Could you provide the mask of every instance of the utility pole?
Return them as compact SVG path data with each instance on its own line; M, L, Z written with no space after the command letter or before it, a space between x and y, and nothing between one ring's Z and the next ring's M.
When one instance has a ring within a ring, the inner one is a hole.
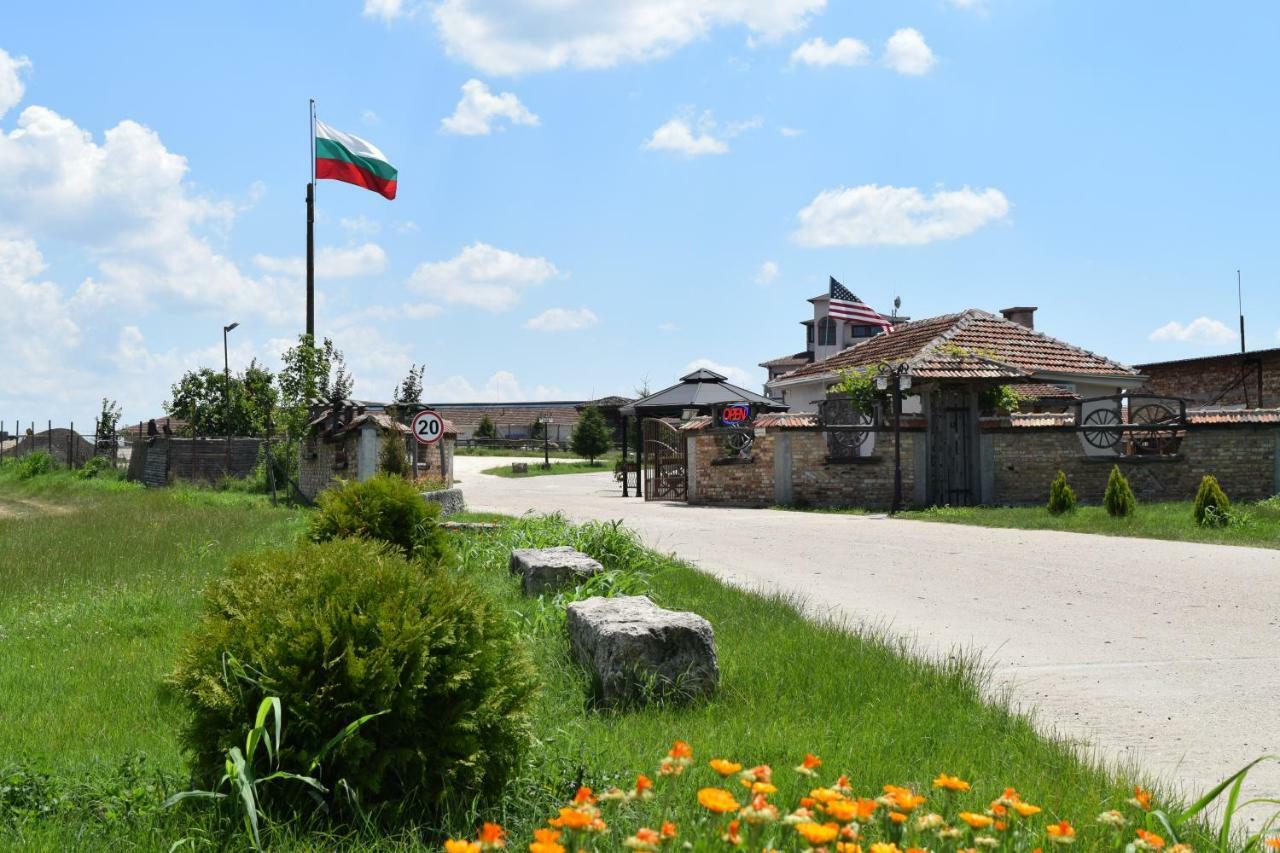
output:
M226 442L224 452L224 476L226 476L229 470L230 445L231 433L231 404L229 370L228 341L228 333L239 326L237 321L223 327L224 347L224 414L226 437Z

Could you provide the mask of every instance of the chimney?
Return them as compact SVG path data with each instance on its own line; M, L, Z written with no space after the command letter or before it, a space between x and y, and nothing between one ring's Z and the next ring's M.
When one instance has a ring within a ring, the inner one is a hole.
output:
M1034 314L1038 307L1019 306L1002 309L1000 312L1005 319L1023 326L1029 329L1034 329Z

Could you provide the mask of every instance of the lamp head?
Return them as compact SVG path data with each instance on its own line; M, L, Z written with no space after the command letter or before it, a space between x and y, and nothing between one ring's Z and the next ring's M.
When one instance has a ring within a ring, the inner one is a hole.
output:
M224 327L224 333L228 333L238 327L239 323L238 322L234 322Z

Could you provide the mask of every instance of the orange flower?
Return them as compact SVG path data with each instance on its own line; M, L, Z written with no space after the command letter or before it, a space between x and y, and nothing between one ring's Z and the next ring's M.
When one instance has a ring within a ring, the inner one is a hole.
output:
M1134 796L1129 801L1129 803L1148 812L1151 808L1152 795L1150 791L1144 789L1140 786L1134 786Z
M953 792L962 792L969 791L971 787L970 783L955 776L950 776L945 773L941 773L938 777L933 780L933 787L937 789L944 789Z
M658 832L648 828L642 827L636 831L634 835L624 840L623 845L631 849L653 853L659 849L662 840Z
M776 821L779 815L777 807L769 803L764 795L756 795L749 806L744 807L740 812L740 816L750 825L759 825Z
M883 789L885 793L883 800L889 805L905 812L910 812L926 801L926 797L916 794L908 788L890 785L885 785Z
M661 775L679 775L692 761L692 749L688 743L677 740L661 762L659 771Z
M845 795L837 790L829 788L817 788L810 791L809 798L817 802L825 804L840 800L845 799Z
M764 795L776 793L777 789L774 785L768 782L759 781L753 782L744 779L741 783L750 788L752 793L757 795L764 794Z
M858 817L859 810L856 802L848 800L837 800L827 804L825 810L828 816L841 823L847 823Z
M679 759L691 759L693 754L691 746L686 742L677 739L668 754L670 758Z
M1020 816L1025 818L1033 816L1041 811L1040 807L1031 804L1018 801L1013 803L1013 808Z
M445 842L444 849L446 853L480 853L481 848L478 842L463 840L450 839Z
M901 853L896 844L883 842L879 842L871 845L869 849L869 853Z
M1046 829L1049 839L1052 843L1063 844L1070 844L1074 842L1075 838L1075 829L1066 821L1062 819L1059 823L1049 825Z
M994 822L990 816L969 812L959 812L958 817L972 828L979 829L983 829L991 826Z
M483 850L496 849L505 847L506 843L506 834L504 829L498 824L485 821L479 833L479 840Z
M573 799L573 803L578 804L593 804L595 800L592 789L586 786L580 786L575 793Z
M559 811L559 816L548 821L552 827L574 830L586 829L592 823L593 815L571 808L561 807Z
M551 829L541 828L534 831L535 841L529 845L530 853L565 853L564 847L557 843L561 833Z
M750 782L761 782L770 783L772 779L772 771L770 765L759 765L746 770L740 773L741 778Z
M740 821L735 819L729 822L725 835L722 836L722 840L733 845L740 845L742 841L741 837L739 833Z
M665 821L661 826L660 833L663 839L672 839L676 837L677 833L677 827L672 821Z
M820 846L835 840L840 828L834 823L819 824L815 822L805 822L794 825L796 830L812 847Z
M652 796L651 790L654 786L653 781L641 773L637 778L635 785L634 794L636 797L645 798Z
M849 782L847 775L840 775L832 787L838 791L847 795L852 793L852 789Z
M709 766L722 777L727 777L739 772L742 768L742 764L723 759L717 758L710 761Z
M863 853L861 846L857 843L840 841L835 846L837 853Z
M1268 838L1265 843L1268 848L1275 850L1280 850L1280 836L1275 836L1277 837Z
M810 776L816 776L816 769L822 765L821 759L812 753L807 753L801 765L795 768L796 772Z
M906 822L909 817L904 813L896 811L892 811L887 815L891 821L897 824L902 824Z
M1165 844L1165 840L1160 836L1156 834L1139 828L1136 832L1138 839L1145 844L1139 848L1144 849L1158 850L1163 848Z
M722 814L739 809L739 804L730 792L721 788L704 788L699 790L697 796L699 804L710 811Z

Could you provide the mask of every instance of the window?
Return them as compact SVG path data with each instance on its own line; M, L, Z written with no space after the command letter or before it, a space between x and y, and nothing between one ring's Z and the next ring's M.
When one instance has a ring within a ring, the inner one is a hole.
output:
M858 325L851 324L849 328L850 332L850 337L855 338L863 338L872 337L881 333L882 329L878 326Z
M818 346L837 345L836 331L837 327L835 322L830 316L822 318L818 322Z
M806 324L806 345L811 348L814 342L814 328L812 324Z

